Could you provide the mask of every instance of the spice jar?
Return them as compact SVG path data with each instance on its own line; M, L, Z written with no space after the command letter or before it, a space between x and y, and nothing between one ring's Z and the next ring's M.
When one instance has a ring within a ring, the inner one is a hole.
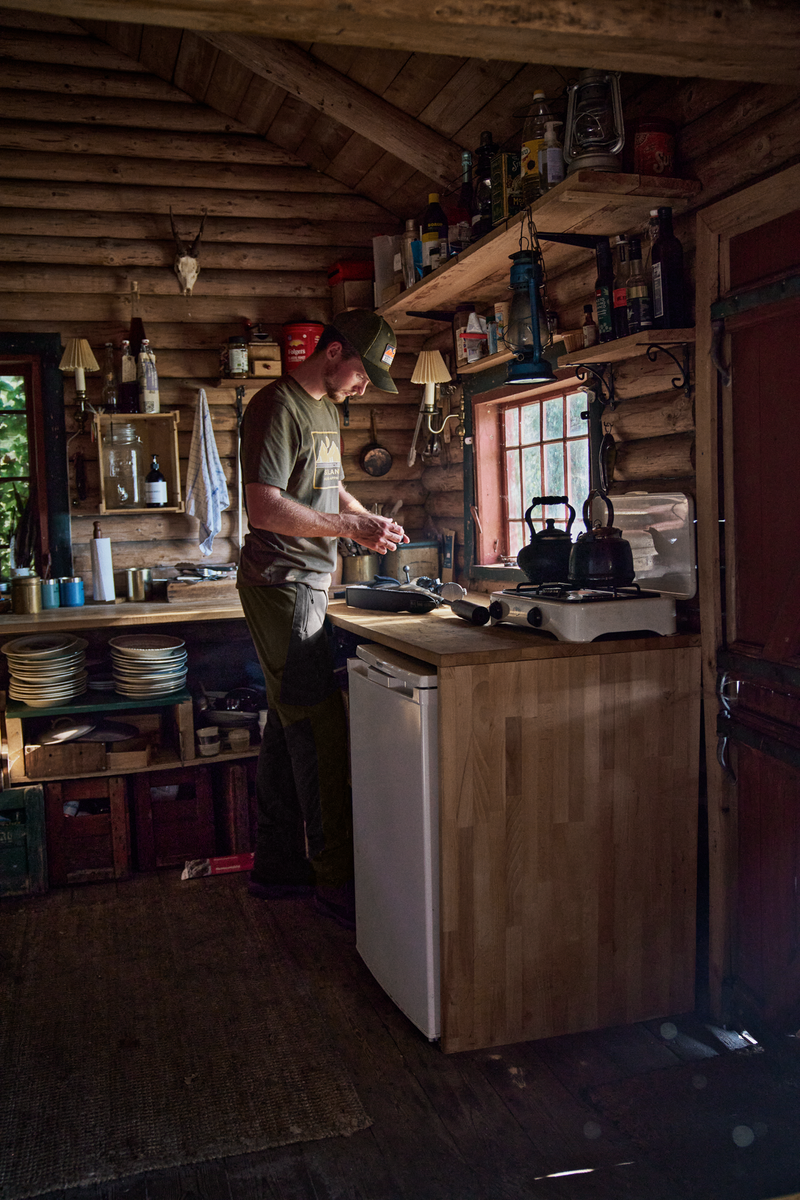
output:
M228 367L230 378L246 378L248 374L248 347L245 338L241 335L228 338Z
M12 578L12 612L17 613L24 613L29 614L41 612L41 578L36 574L30 574Z

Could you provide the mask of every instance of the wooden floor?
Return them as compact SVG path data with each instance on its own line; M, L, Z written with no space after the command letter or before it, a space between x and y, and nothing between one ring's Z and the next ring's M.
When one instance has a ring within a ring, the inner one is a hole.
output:
M276 928L301 968L373 1125L352 1137L297 1144L272 1151L146 1174L111 1184L49 1194L50 1200L511 1200L524 1196L549 1200L763 1200L800 1189L800 1107L783 1099L788 1095L800 1103L800 1045L795 1038L771 1039L756 1049L737 1034L706 1025L698 1015L674 1015L666 1020L447 1057L414 1029L375 983L355 951L355 936L318 914L307 900L269 903ZM4 900L0 907L27 903L80 904L130 888L244 887L244 876L218 877L181 885L176 872L162 872L115 884L99 884L58 891L36 900ZM737 1146L733 1128L753 1130L750 1146ZM692 1089L703 1089L701 1106L691 1114Z

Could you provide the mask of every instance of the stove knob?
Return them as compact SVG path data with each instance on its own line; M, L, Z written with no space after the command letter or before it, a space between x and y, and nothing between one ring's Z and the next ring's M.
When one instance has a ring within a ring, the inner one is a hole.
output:
M496 600L491 602L489 609L489 613L492 620L497 621L501 621L507 616L509 609L507 603Z
M532 607L527 614L527 620L530 625L537 628L542 625L543 617L542 610L538 607Z

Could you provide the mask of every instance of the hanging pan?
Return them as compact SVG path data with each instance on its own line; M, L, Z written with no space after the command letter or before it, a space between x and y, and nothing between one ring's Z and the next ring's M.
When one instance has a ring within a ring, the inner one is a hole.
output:
M389 451L378 443L375 424L375 411L371 408L370 415L372 441L362 449L359 461L361 469L371 476L380 477L384 475L391 469L393 460Z

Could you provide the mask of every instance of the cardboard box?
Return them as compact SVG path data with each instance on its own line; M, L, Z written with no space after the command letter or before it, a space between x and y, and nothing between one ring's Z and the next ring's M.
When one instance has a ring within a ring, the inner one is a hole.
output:
M334 285L331 289L332 306L334 314L356 308L367 308L371 310L373 306L373 286L371 276L371 263L370 268L370 279L345 280Z
M124 771L143 769L150 764L152 748L150 741L146 738L133 738L126 741L113 743L107 748L107 762L109 770Z

